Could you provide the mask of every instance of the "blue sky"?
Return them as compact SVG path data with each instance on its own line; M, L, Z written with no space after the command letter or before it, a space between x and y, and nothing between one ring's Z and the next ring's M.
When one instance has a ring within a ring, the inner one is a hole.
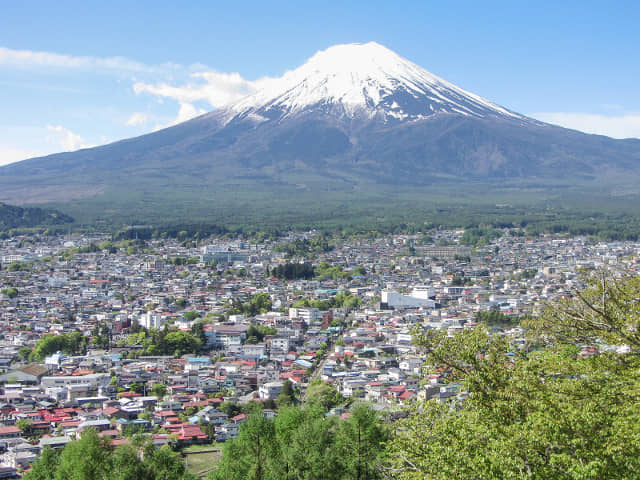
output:
M585 131L619 137L640 137L640 95L638 90L640 39L636 29L640 13L639 2L551 1L401 1L293 2L265 1L221 2L177 2L143 1L77 2L4 2L0 10L0 164L37 155L97 145L146 133L210 110L245 93L253 81L266 76L277 77L303 63L316 52L335 44L376 41L446 80L518 112Z

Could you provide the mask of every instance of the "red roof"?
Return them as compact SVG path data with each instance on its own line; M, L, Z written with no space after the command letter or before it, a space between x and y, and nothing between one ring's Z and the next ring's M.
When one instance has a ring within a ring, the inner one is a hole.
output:
M399 386L392 386L388 388L388 391L391 392L403 392L406 390L406 386L402 385L397 385Z
M102 412L107 415L113 415L116 413L121 411L121 410L115 407L107 407L103 409Z
M79 426L82 422L81 420L67 420L59 423L60 426L64 428L70 428Z
M123 397L128 398L134 397L138 397L142 396L141 394L134 392L127 392L119 394Z
M235 423L237 423L246 420L248 417L248 415L244 413L241 413L231 418L231 421Z
M0 427L0 435L12 434L17 433L21 433L21 430L16 426L2 426L4 427Z
M174 411L170 410L162 410L164 411L155 412L154 414L155 416L164 417L175 417L176 415L176 413Z

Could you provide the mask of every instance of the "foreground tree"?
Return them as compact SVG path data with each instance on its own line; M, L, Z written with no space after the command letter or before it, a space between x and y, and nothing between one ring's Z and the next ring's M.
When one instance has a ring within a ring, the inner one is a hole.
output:
M217 469L212 475L212 479L238 480L247 479L260 480L266 478L272 478L268 474L268 461L274 448L274 422L264 417L257 408L247 422L242 425L237 438L225 444L224 455Z
M343 420L335 416L326 417L325 410L318 405L299 407L283 407L275 419L265 419L259 410L254 411L249 421L242 425L237 439L225 443L223 458L210 478L214 480L263 480L372 480L381 478L379 457L382 451L387 435L374 411L367 404L354 407L351 417Z
M107 440L100 438L95 430L90 429L82 434L81 439L70 442L59 454L47 447L42 451L40 458L33 463L30 472L24 475L25 480L166 480L196 480L193 476L187 472L184 464L178 455L166 445L157 450L149 443L144 443L143 437L139 437L133 444L115 447Z
M418 480L446 478L469 479L487 478L496 479L532 478L539 479L631 479L640 477L640 364L637 323L640 293L640 282L636 279L620 279L599 275L588 279L588 288L548 310L539 319L530 321L532 344L539 347L528 353L516 350L505 337L492 336L483 327L448 338L446 334L428 332L417 337L417 343L428 351L428 363L469 394L466 399L447 404L428 401L416 407L409 418L399 423L396 436L389 446L388 473L391 478ZM584 355L581 347L585 342L597 347L600 353Z

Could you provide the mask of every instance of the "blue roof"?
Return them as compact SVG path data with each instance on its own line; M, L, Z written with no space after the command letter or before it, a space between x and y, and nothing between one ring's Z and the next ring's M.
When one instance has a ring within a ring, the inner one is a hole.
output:
M199 363L208 364L211 362L210 358L206 357L188 357L188 362L191 363Z

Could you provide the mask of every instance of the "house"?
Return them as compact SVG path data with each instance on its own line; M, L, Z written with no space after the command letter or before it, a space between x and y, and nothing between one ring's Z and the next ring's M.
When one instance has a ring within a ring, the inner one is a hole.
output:
M15 370L10 371L0 376L0 383L17 383L25 385L39 385L42 377L48 373L48 369L41 365L34 364Z
M8 439L21 437L22 433L20 429L16 426L0 426L0 440L4 440Z
M246 333L249 327L246 325L231 325L219 324L211 326L211 336L209 337L210 345L215 348L228 348L234 346L241 346L247 336Z
M238 434L239 428L239 424L231 423L227 423L220 426L215 427L215 434L217 442L223 442L227 440L236 438Z
M53 437L44 437L40 438L39 443L40 448L43 448L47 446L56 450L64 448L66 444L71 442L73 440L69 437L65 436L57 436Z
M203 408L203 409L196 413L196 416L205 422L217 426L225 424L228 420L228 415L218 410L211 406L208 406Z
M259 387L259 397L262 399L270 399L275 400L279 395L283 387L284 382L278 381L273 382L268 382L264 384Z

